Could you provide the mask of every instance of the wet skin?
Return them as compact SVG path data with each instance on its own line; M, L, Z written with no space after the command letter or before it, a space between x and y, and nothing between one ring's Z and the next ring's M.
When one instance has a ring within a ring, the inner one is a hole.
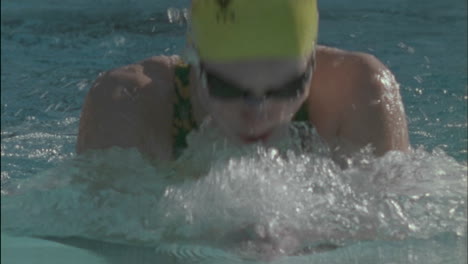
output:
M371 55L319 46L316 52L316 66L312 79L305 92L294 100L287 102L266 101L261 104L246 103L242 100L225 103L209 97L207 86L201 81L196 67L190 72L191 100L196 120L199 124L208 116L212 116L214 122L230 139L240 144L275 140L283 135L292 115L303 102L307 102L310 121L333 150L337 160L356 151L369 144L375 147L375 154L381 155L390 150L406 151L409 147L406 119L397 82L389 70L377 59ZM88 93L82 111L77 146L78 154L93 149L103 149L113 147L136 148L146 156L159 160L169 160L173 158L172 126L174 90L174 67L181 59L177 56L157 56L134 64L111 70L100 75ZM206 68L220 77L247 89L260 96L269 89L280 86L306 69L307 59L286 61L253 61L231 64L205 63ZM283 230L278 236L253 225L232 234L226 239L242 251L258 253L261 258L272 259L281 255L307 254L317 251L335 249L336 245L322 245L312 248L304 248L302 235L308 238L321 237L310 233ZM63 243L85 248L90 242L74 238L68 239L45 238ZM149 256L151 260L154 249Z
M311 81L303 95L294 100L286 102L267 100L260 104L253 104L240 100L227 103L211 98L201 80L197 67L192 67L191 76L191 100L196 120L200 124L206 116L211 116L218 127L231 139L242 144L258 141L275 140L284 135L286 126L294 113L305 100L307 102L310 121L330 146L336 157L346 156L369 144L373 146L377 155L381 155L390 150L408 150L409 146L406 119L399 91L399 86L391 72L375 57L366 53L350 52L318 45L316 53L316 66ZM87 95L82 111L76 152L81 153L89 149L101 149L117 146L128 148L134 147L147 156L160 160L169 160L173 158L172 125L172 103L174 96L174 66L181 60L178 56L150 58L138 63L111 70L100 75ZM235 63L223 64L206 62L205 67L218 76L260 95L269 89L274 89L305 70L308 58L276 61L272 60L254 60Z

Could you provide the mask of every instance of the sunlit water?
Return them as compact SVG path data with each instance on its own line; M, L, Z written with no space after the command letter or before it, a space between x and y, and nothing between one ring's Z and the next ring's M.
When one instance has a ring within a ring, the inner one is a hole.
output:
M371 52L389 66L399 80L408 118L413 153L391 152L377 159L366 150L347 161L348 167L343 169L331 160L328 151L314 131L300 131L310 135L310 148L303 149L293 128L291 137L275 146L239 148L232 146L215 131L202 131L191 135L189 148L179 160L164 164L155 164L142 158L136 151L117 149L98 151L79 157L73 154L80 109L86 92L99 72L140 60L153 55L181 53L185 30L184 21L178 14L188 4L183 1L103 1L59 4L53 1L29 2L2 1L2 98L2 150L2 263L4 252L16 252L5 260L12 262L34 251L25 239L13 240L10 235L43 236L96 253L103 257L95 262L122 263L245 263L268 261L279 263L466 263L466 128L466 2L455 0L431 3L427 1L363 1L360 6L342 1L322 2L320 42L333 46ZM41 262L65 252L63 259L77 259L71 250L36 241L34 245L58 249Z

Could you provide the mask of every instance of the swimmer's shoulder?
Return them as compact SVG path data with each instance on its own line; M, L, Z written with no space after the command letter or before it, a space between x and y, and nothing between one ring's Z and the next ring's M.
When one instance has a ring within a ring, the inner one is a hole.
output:
M378 58L371 54L358 51L349 51L341 49L324 46L317 46L317 66L316 73L318 81L317 86L324 86L328 89L332 89L336 93L351 99L368 101L381 96L391 90L398 90L398 85L391 71Z
M317 70L323 73L331 73L335 74L339 72L343 75L341 79L347 82L368 81L375 79L376 75L389 70L379 59L372 54L359 51L351 51L325 46L317 46Z
M172 116L173 108L172 101L174 94L174 67L180 63L180 58L176 56L155 56L136 63L112 69L100 74L88 92L81 113L78 138L76 147L78 153L91 149L100 149L113 146L128 147L138 147L140 151L154 157L161 157L168 156L172 151Z
M171 107L169 103L174 95L174 69L180 62L179 56L154 56L135 63L112 69L100 74L88 92L83 111L87 111L86 107L90 104L111 104L115 106L119 105L123 107L127 105L133 105L141 109L149 110L150 109L165 112Z
M90 91L98 90L102 93L107 93L111 89L113 94L119 94L119 90L125 89L131 94L139 94L149 92L148 90L156 90L163 97L169 96L172 92L172 85L174 77L174 67L180 63L180 57L175 55L173 56L154 56L138 62L109 70L100 74Z
M311 111L311 117L328 125L327 133L339 137L360 147L371 144L376 148L376 152L381 154L389 150L405 150L408 146L407 128L404 110L398 84L392 72L374 55L363 52L349 51L319 45L317 49L317 66L316 73L317 79L313 81L311 95L309 96L312 106L317 105L323 108ZM324 117L313 113L329 113Z
M355 74L359 72L362 74L366 75L370 72L375 72L387 67L382 62L372 54L364 52L358 51L353 51L347 50L326 46L319 45L316 51L318 64L319 68L321 66L328 68L334 67L332 68L346 67L349 69L354 69L353 73Z

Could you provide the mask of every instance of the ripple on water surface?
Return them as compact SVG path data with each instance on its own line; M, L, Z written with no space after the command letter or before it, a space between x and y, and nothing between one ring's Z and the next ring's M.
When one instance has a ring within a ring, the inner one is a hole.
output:
M358 247L365 241L381 241L422 240L445 233L466 241L466 167L439 150L429 153L421 149L408 153L391 152L377 159L365 151L349 161L349 168L342 169L332 161L328 152L314 131L309 131L313 149L303 150L294 138L270 147L253 146L242 148L231 146L214 131L202 130L189 136L189 147L178 161L154 165L141 157L136 151L117 149L93 152L70 160L55 168L20 182L9 190L2 189L2 230L15 234L55 237L76 237L155 248L162 252L195 259L206 254L216 254L221 248L223 257L234 255L249 259L267 259L275 256L304 254L348 246ZM209 248L182 248L183 243L205 245ZM175 241L180 248L176 248L169 246Z

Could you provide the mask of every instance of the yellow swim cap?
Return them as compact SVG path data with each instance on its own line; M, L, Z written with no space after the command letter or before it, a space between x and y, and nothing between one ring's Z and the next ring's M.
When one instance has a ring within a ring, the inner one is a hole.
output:
M255 58L290 58L308 56L314 49L318 31L318 13L316 0L192 0L191 15L191 37L201 59L216 62L229 62Z

